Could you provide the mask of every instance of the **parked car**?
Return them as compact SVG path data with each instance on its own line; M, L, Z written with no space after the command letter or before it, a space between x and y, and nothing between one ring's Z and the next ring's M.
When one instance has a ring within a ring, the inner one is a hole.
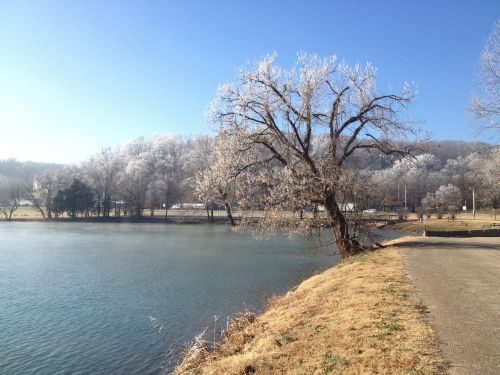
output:
M361 213L366 214L372 214L376 213L376 209L371 208L369 209L362 210L364 211Z

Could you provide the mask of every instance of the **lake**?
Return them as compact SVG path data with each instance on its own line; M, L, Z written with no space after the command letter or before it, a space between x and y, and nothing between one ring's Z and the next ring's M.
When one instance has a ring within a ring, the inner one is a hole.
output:
M246 310L260 312L270 296L286 292L311 275L338 262L331 248L319 248L316 242L280 235L258 241L249 233L239 233L224 225L100 224L77 223L3 222L0 226L0 374L51 374L161 374L175 365L184 344L208 327L213 332L214 315L218 315L217 329L226 324L227 317ZM151 322L151 316L164 325L160 333ZM211 340L213 334L207 334L206 339Z

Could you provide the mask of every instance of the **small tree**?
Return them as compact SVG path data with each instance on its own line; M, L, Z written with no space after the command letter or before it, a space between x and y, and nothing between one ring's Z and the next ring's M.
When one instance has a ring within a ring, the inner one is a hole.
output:
M238 188L242 188L236 181L239 176L243 176L245 170L242 166L242 159L238 153L238 144L234 143L234 139L226 137L222 133L216 140L214 146L214 153L212 163L204 169L197 173L195 179L195 192L198 198L203 202L217 202L224 205L229 223L232 227L236 225L232 212L231 200L234 200L238 192Z
M4 216L6 220L10 221L14 212L19 208L21 197L21 189L20 185L12 182L9 182L0 187L0 213Z
M91 188L76 178L68 189L60 190L56 196L54 202L54 208L56 212L62 212L66 211L73 220L77 217L77 214L88 214L94 203L93 199L94 195Z

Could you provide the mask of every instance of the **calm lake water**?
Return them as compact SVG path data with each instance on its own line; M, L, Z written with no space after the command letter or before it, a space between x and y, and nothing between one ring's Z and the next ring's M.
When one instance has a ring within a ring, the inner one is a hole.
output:
M174 367L183 345L207 327L213 328L213 315L219 315L218 326L225 324L227 316L246 310L260 311L269 297L286 292L309 276L336 263L338 259L329 249L318 249L316 243L281 235L258 241L248 233L237 233L222 225L108 224L12 222L0 224L0 374L128 374L159 374ZM160 333L153 326L149 316L153 316L165 326Z

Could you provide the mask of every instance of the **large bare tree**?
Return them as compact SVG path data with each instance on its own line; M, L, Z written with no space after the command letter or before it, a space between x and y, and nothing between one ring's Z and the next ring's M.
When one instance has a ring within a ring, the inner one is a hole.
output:
M239 79L236 83L222 85L209 110L209 120L214 124L219 135L238 145L237 153L253 157L235 157L233 148L228 156L240 165L237 176L248 175L246 179L261 187L253 197L261 208L271 213L268 217L276 222L286 223L278 213L294 211L298 207L324 205L341 257L345 259L363 249L355 233L349 230L349 223L341 207L342 191L353 181L350 177L357 166L351 160L360 151L373 151L389 154L406 155L414 135L412 123L402 120L400 112L414 99L411 88L405 84L400 94L377 92L375 83L376 71L371 65L351 67L333 57L321 58L315 55L300 54L296 66L284 71L275 65L275 56L270 56L246 69L239 71ZM247 165L241 164L241 160L248 160Z
M477 133L489 132L495 142L499 141L500 129L500 20L497 20L486 44L481 56L478 81L480 94L472 98L470 104L470 110L475 120L476 129Z

